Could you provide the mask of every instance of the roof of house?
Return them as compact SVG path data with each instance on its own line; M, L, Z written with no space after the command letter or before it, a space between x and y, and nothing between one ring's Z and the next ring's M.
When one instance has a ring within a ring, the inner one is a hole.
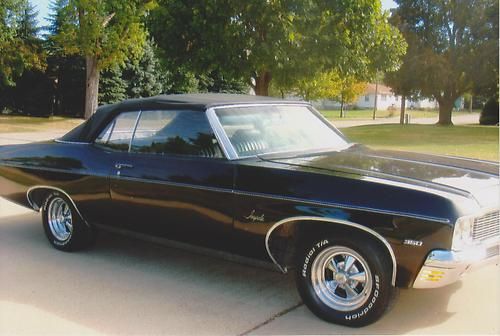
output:
M392 90L393 89L389 87L382 84L378 84L378 89L377 87L378 93L379 94L389 94L387 95L393 94ZM375 94L376 90L376 84L374 83L369 83L371 84L367 84L364 95Z

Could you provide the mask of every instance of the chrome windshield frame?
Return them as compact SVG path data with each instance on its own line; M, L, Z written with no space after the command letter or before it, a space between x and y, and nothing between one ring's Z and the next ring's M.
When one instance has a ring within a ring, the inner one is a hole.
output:
M226 133L216 113L216 110L220 109L246 107L267 106L301 106L309 108L311 112L333 131L349 144L343 133L339 130L308 102L299 102L281 103L255 103L226 105L211 107L206 110L207 117L217 139L227 159L232 160L255 158L259 155L239 156ZM263 153L260 155L276 154L277 153Z

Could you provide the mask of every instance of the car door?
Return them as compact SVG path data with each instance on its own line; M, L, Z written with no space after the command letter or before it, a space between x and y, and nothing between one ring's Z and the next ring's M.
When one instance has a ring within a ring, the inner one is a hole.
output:
M111 134L116 130L105 130L98 139L124 139L119 141L107 141L118 150L115 154L116 158L110 179L110 190L113 219L113 224L117 227L209 247L216 244L219 249L228 241L232 229L233 213L233 198L232 194L234 167L223 155L204 112L185 110L150 111L126 112L131 115L121 115L116 118L135 120L133 127L129 127L128 133L122 130L120 136ZM122 146L128 146L126 151Z

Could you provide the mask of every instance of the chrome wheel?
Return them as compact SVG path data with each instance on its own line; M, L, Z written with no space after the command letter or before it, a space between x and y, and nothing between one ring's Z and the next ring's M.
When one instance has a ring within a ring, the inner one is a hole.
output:
M73 231L73 225L71 208L70 207L65 200L60 197L54 197L50 202L47 209L47 219L50 230L54 237L60 241L66 241L70 238Z
M319 299L326 305L333 309L340 311L351 311L360 307L366 302L370 295L372 288L372 275L367 263L364 258L355 251L347 247L341 246L333 246L321 251L315 259L311 267L311 279L314 290Z

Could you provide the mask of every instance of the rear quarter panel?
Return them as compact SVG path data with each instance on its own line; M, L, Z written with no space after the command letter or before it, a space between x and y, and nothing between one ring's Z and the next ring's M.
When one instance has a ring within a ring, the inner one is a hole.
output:
M30 188L41 186L55 187L64 191L70 196L87 220L92 220L98 217L100 209L105 208L109 200L108 173L112 163L112 158L107 154L91 145L60 143L53 141L0 147L0 196L27 207L31 207L27 198L27 193Z

